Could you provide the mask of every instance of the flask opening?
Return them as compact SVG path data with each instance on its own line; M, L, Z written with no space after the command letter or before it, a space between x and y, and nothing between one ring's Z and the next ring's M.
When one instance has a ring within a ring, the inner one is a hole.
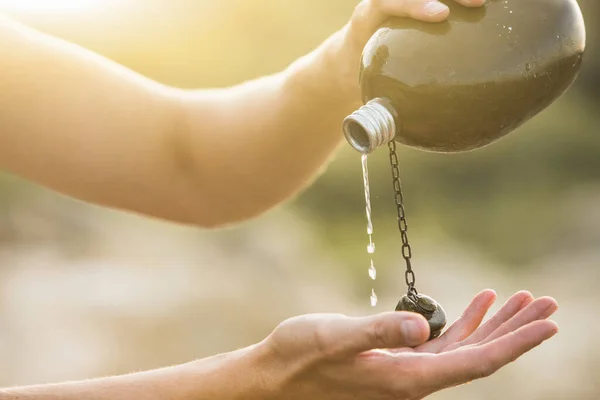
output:
M389 102L384 99L378 98L370 101L346 118L343 123L343 129L346 139L353 148L362 154L369 154L369 153L393 140L396 134L396 122L393 114L389 107Z
M347 140L353 148L363 154L367 154L372 151L371 146L371 142L369 138L369 135L364 127L360 125L360 123L353 119L348 119L344 124L344 132Z

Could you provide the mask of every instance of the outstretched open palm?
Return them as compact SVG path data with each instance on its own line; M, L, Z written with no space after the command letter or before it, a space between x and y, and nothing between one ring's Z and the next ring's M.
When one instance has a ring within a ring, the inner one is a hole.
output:
M357 399L420 399L437 391L488 376L557 333L557 325L547 320L558 308L556 301L548 296L536 299L528 292L518 292L491 318L482 325L485 315L496 299L496 293L487 289L475 297L458 320L439 338L423 343L429 334L425 320L417 314L401 312L381 314L364 318L353 318L340 315L312 315L293 318L281 324L267 340L273 352L294 372L287 375L285 381L286 393L299 393L298 397L285 397L289 399L303 398L336 400Z
M440 337L415 348L394 349L383 352L385 357L392 357L395 363L406 363L408 368L426 371L421 379L425 380L434 375L438 383L434 386L427 382L428 391L419 397L423 397L443 388L459 385L475 379L488 376L509 362L513 361L557 331L556 324L544 320L552 315L558 308L554 299L545 297L534 300L531 294L527 292L516 293L486 324L480 325L495 299L495 292L487 290L475 297L462 316ZM402 356L402 353L412 353L411 357ZM375 350L374 353L382 354L382 350Z

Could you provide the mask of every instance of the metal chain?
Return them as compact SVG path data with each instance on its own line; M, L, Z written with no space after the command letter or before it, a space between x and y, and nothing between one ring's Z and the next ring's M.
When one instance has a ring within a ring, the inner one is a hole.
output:
M418 299L418 293L415 287L416 277L412 267L412 249L408 241L408 228L404 203L404 199L400 177L399 163L396 151L396 143L392 139L388 144L390 152L389 156L392 171L393 185L395 196L395 202L397 210L398 226L401 235L402 245L402 256L406 263L405 280L408 287L408 295L410 299L416 302Z

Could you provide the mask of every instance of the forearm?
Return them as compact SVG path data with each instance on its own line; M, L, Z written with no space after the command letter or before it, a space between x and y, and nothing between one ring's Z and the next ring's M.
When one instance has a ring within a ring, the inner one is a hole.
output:
M0 47L5 55L0 64L0 166L57 191L89 202L170 220L204 226L216 226L239 221L255 216L290 197L313 179L341 140L340 120L355 106L356 93L340 92L343 73L338 65L327 65L336 61L336 50L340 47L339 34L281 73L226 89L189 91L165 87L84 49L13 23L0 20Z
M86 381L65 383L53 385L44 385L0 390L0 400L167 400L263 400L269 397L270 390L258 373L263 370L264 357L256 346L169 368L127 375Z
M188 92L183 94L184 136L181 140L187 150L187 164L193 172L199 193L197 200L203 205L196 210L203 213L195 218L211 226L243 220L254 216L289 198L307 185L318 175L343 139L341 121L359 105L358 82L343 86L341 82L348 81L339 65L333 65L348 56L337 55L340 38L334 36L312 53L298 60L283 72L218 92ZM349 75L356 76L357 65L348 66Z

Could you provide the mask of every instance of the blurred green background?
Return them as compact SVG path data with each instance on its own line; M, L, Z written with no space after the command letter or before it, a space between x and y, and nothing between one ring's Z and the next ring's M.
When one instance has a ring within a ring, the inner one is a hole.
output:
M206 232L98 208L63 197L9 175L0 177L0 386L39 383L121 373L179 363L248 345L263 338L284 318L307 312L341 312L357 315L393 309L404 288L391 179L385 150L369 158L375 232L378 306L372 310L368 298L374 283L368 279L364 206L359 155L345 146L322 176L298 198L256 220L228 230ZM479 290L489 287L498 290L499 304L520 288L557 298L562 307L556 318L562 329L559 336L489 379L435 395L437 399L481 398L494 399L600 399L600 347L596 342L600 321L594 317L600 296L596 287L600 274L600 57L599 1L580 0L588 28L588 50L580 78L569 93L515 133L491 147L467 154L441 155L400 148L400 159L419 290L440 299L453 319L457 317L468 300ZM341 0L219 0L108 0L75 12L5 9L12 16L43 31L76 42L161 82L187 88L222 87L278 71L316 46L347 21L357 1Z

